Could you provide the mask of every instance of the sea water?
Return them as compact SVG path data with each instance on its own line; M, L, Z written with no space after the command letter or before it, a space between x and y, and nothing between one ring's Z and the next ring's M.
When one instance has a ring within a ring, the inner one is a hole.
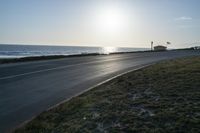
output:
M58 55L70 55L85 54L96 53L103 54L107 54L117 52L128 52L137 51L141 51L150 50L146 48L136 48L110 47L95 47L77 46L55 46L37 45L16 45L0 44L0 58L19 58L24 57L39 56Z

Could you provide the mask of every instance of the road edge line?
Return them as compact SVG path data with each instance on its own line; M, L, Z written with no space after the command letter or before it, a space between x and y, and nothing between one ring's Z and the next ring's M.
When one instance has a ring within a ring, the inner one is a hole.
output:
M78 93L75 95L60 102L50 107L38 114L34 116L28 120L25 121L19 125L15 127L9 131L11 133L15 131L17 129L22 127L42 113L50 110L57 107L62 104L64 104L64 103L69 101L74 98L77 97L86 92L97 87L110 81L124 75L129 73L132 72L140 70L147 67L155 64L161 61L157 61L155 62L150 63L142 65L141 64L138 68L134 68L128 71L118 74L117 75L112 77L97 84L92 86L85 90L79 93Z

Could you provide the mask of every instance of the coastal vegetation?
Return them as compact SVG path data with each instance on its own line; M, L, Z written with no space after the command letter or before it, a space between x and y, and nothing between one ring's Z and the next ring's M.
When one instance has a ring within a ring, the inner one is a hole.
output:
M199 126L200 124L200 66L200 56L195 57L190 57L165 61L156 64L121 76L88 91L78 96L73 98L67 102L63 103L56 107L42 113L34 119L15 131L17 133L43 133L58 132L75 133L88 132L86 133L94 132L98 133L103 132L124 132L128 133L139 132L157 133L161 132L174 133L178 132L185 133L195 133L200 132Z

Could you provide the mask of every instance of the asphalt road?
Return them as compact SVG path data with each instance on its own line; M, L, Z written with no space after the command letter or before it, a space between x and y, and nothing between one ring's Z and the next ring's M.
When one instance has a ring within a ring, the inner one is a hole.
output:
M23 122L30 119L34 116L40 113L50 107L62 101L80 93L92 86L93 86L112 77L129 70L138 68L144 65L162 60L169 59L186 56L196 55L200 55L200 51L193 51L179 51L157 52L134 53L128 54L104 55L98 56L94 56L76 57L61 59L51 60L20 63L6 64L0 65L0 132L6 132L14 128Z

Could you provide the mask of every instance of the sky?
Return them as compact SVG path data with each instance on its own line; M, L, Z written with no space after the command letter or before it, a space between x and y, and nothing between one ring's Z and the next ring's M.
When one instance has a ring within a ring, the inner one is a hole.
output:
M149 47L152 40L156 44L164 44L168 41L171 42L169 47L174 48L178 48L189 47L197 45L196 42L200 42L200 0L0 0L0 44L23 44L48 45L93 46L99 46L106 47L104 46L121 47Z

